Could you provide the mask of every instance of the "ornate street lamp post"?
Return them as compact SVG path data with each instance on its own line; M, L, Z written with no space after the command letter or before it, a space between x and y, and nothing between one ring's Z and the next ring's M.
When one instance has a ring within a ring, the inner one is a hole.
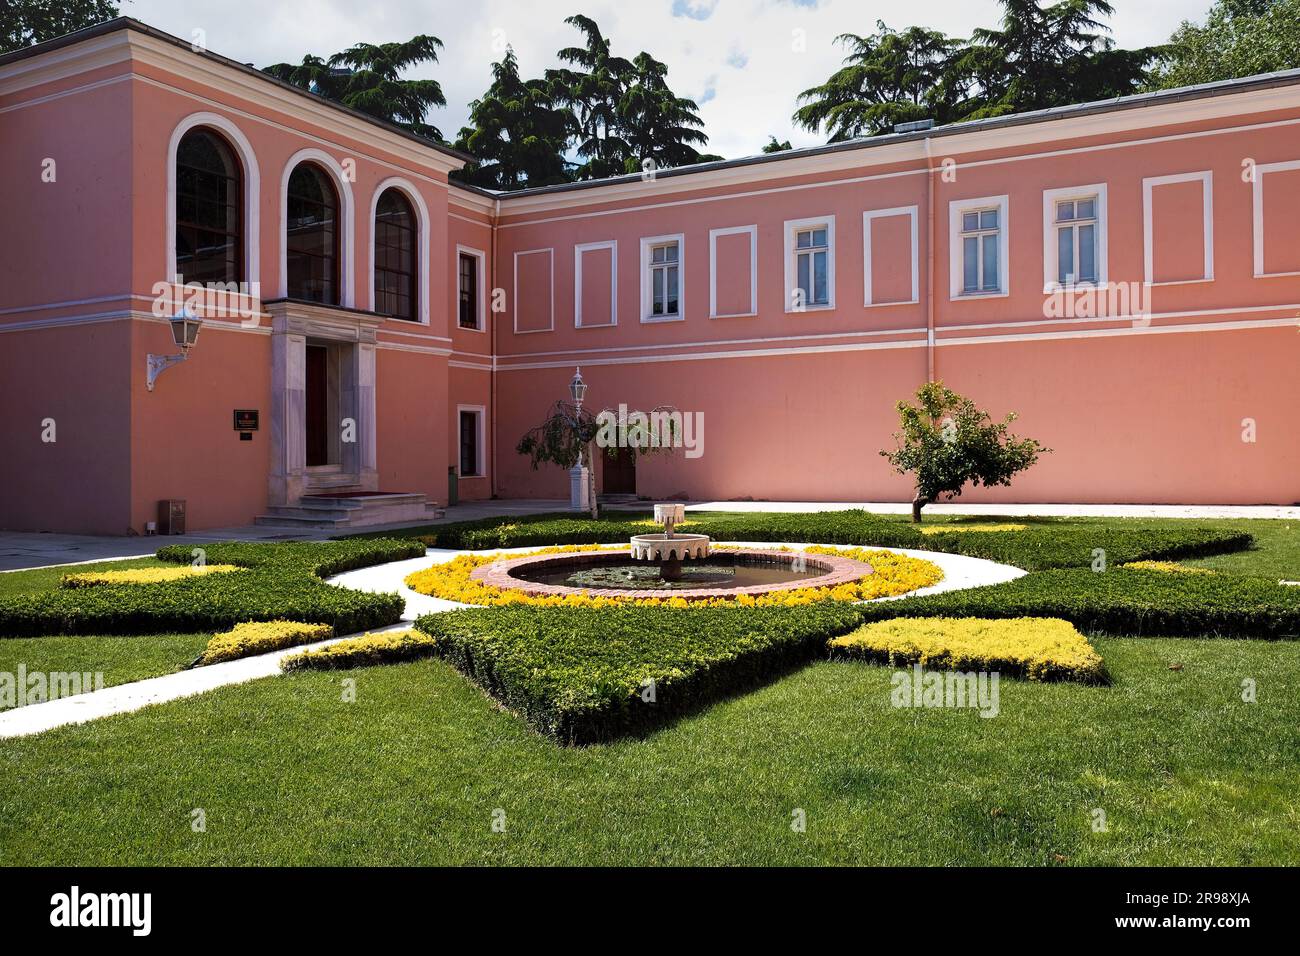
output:
M585 449L580 445L578 460L570 469L570 509L576 511L589 511L594 497L594 490L591 486L591 474L585 462ZM588 387L582 378L580 368L575 368L575 374L569 385L569 390L575 406L575 420L581 423L582 406Z

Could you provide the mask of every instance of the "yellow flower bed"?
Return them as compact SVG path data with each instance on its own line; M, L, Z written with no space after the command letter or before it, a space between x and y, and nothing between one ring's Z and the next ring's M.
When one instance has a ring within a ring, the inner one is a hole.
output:
M305 669L336 669L396 662L431 656L436 646L434 638L414 629L371 634L339 641L322 648L308 650L288 656L281 661L281 670L286 671Z
M1126 563L1121 566L1125 568L1163 573L1188 574L1201 574L1210 575L1218 573L1211 569L1188 566L1168 561L1145 560Z
M247 622L236 625L231 630L213 635L197 664L213 664L327 639L333 636L333 628L329 625L278 620L267 622Z
M127 584L149 584L169 582L208 574L238 572L246 569L237 566L225 564L213 564L197 567L192 566L152 567L131 569L75 573L66 575L61 580L61 588L81 588L102 585Z
M870 563L875 573L857 581L830 587L810 587L752 595L689 601L684 598L613 598L606 596L591 596L581 591L573 594L536 596L521 591L496 588L470 578L474 569L503 559L496 555L464 555L406 576L405 584L419 593L468 604L490 606L525 604L541 606L604 607L627 604L646 606L697 607L737 604L745 606L795 605L812 603L819 600L859 601L902 594L937 583L943 576L942 571L931 562L881 550L814 546L805 549L806 553L834 555ZM543 548L530 553L535 555L604 550L625 550L625 546L578 545ZM791 551L787 547L774 550Z
M899 666L919 663L926 667L967 671L1002 671L1036 680L1066 679L1098 683L1105 680L1104 661L1071 623L1056 618L1026 618L1008 619L948 618L898 618L867 624L850 633L829 641L832 654Z
M1024 531L1027 526L1023 524L1005 523L983 523L953 524L948 524L924 526L920 530L923 535L931 535L956 532L985 532Z

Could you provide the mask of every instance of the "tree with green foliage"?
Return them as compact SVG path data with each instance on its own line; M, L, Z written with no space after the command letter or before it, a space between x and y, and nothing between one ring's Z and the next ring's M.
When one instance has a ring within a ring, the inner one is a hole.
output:
M644 51L633 59L626 89L620 101L618 112L624 140L630 152L625 161L625 172L639 172L648 159L658 168L686 165L700 161L700 154L692 144L706 145L708 138L702 130L703 122L697 114L698 106L693 100L676 96L666 83L667 66Z
M901 430L893 435L898 447L880 452L891 464L897 473L913 476L915 493L912 503L912 521L920 523L922 507L942 497L956 498L968 483L989 487L997 485L1009 486L1013 476L1031 467L1040 455L1052 451L1033 439L1021 439L1007 430L1018 415L1012 413L1000 422L993 421L988 413L976 407L973 401L947 388L940 382L930 382L918 388L915 405L903 400L897 404Z
M598 178L625 173L629 148L622 136L620 107L633 67L629 60L611 55L609 40L604 37L598 25L588 17L579 14L566 18L565 22L577 28L583 34L584 46L565 47L558 52L559 58L575 67L547 71L546 76L559 101L573 110L573 131L577 137L576 153L584 161L578 169L579 178Z
M945 79L957 42L937 31L913 27L898 33L878 20L876 32L866 37L846 32L835 40L850 49L843 66L824 83L803 91L797 98L802 103L793 116L795 123L813 132L825 127L832 143L891 131L895 124L927 118L948 121Z
M107 0L0 0L0 54L11 52L117 17L119 13L118 7Z
M1264 73L1300 68L1300 0L1219 0L1212 6L1203 26L1184 21L1170 38L1154 71L1151 84L1154 89L1166 89L1226 80Z
M485 94L470 104L469 124L461 129L456 146L474 156L477 160L451 175L456 179L485 188L503 190L568 182L572 177L564 156L570 133L570 114L558 106L551 85L543 79L522 80L513 49L508 47L502 61L493 64L493 82Z
M270 75L371 116L400 126L417 135L442 143L441 131L426 122L427 112L435 106L446 106L446 101L439 83L428 79L403 79L402 74L411 67L427 62L437 62L442 41L431 35L418 35L405 42L377 44L359 43L325 60L308 54L300 64L277 63L264 69Z
M769 142L762 147L761 152L765 154L769 154L786 151L791 151L793 147L790 140L778 141L775 135L769 135Z

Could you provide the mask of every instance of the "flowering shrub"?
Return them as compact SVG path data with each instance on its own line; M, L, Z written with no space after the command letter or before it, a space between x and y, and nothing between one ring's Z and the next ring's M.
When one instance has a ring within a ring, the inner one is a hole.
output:
M1027 530L1027 526L1023 524L1005 523L953 523L949 524L925 526L918 529L922 535L929 536L940 534L970 532L986 533L991 532L1010 532Z
M1096 683L1106 680L1103 661L1084 636L1067 621L1050 618L1023 618L996 620L936 617L886 620L865 625L848 634L832 639L829 643L833 656L861 659L895 666L916 664L937 669L1005 672L1035 680L1065 679Z
M213 564L200 566L156 567L76 573L63 576L60 586L64 588L81 588L102 585L137 585L162 583L211 574L236 572L246 570L241 567L228 564Z
M339 641L322 648L308 650L288 656L281 661L281 669L286 672L305 669L328 670L406 661L431 656L435 653L436 641L418 630L408 629L400 631L371 634Z
M1130 562L1123 565L1124 568L1162 573L1207 574L1215 574L1216 572L1210 569L1182 565L1175 562L1150 560Z
M260 622L247 622L239 624L228 631L214 635L197 663L204 665L218 663L327 639L334 635L333 628L325 624L312 624L282 620Z
M607 607L626 604L682 608L726 605L755 606L790 606L808 604L823 600L860 601L902 594L937 583L942 579L942 571L933 563L888 551L853 548L841 549L813 546L804 553L835 555L869 563L875 572L856 581L829 587L807 587L756 595L740 594L733 598L717 598L689 601L684 598L623 598L590 595L582 592L564 595L531 595L521 590L500 589L473 579L470 574L476 569L501 559L494 555L464 555L407 576L405 584L419 593L467 604L489 606L520 604L554 607ZM569 545L540 549L535 554L621 550L600 545Z

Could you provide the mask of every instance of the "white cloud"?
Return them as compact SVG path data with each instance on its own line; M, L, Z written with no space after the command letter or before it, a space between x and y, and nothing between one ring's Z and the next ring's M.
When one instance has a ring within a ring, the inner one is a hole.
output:
M382 0L362 4L349 0L120 0L122 12L186 39L196 27L205 30L208 49L259 66L286 60L296 62L305 54L329 55L357 41L385 42L431 32L445 44L440 62L411 74L438 79L449 103L429 119L451 138L466 121L468 103L482 94L490 82L490 63L500 57L493 40L510 42L527 76L557 65L556 50L579 42L577 32L562 21L579 10L596 21L619 55L631 57L643 49L669 65L669 82L678 94L697 98L710 140L706 150L732 157L758 152L770 133L797 146L821 143L824 137L793 127L790 118L799 91L823 82L839 65L844 52L832 40L841 32L870 33L879 18L896 28L917 24L965 37L975 26L996 24L1001 7L993 0L931 0L923 5L902 0L642 0L479 0L473 2ZM1132 46L1162 42L1183 18L1202 19L1210 0L1147 0L1142 4L1119 5L1112 22L1119 45ZM807 47L800 53L791 41L795 30L803 31Z

